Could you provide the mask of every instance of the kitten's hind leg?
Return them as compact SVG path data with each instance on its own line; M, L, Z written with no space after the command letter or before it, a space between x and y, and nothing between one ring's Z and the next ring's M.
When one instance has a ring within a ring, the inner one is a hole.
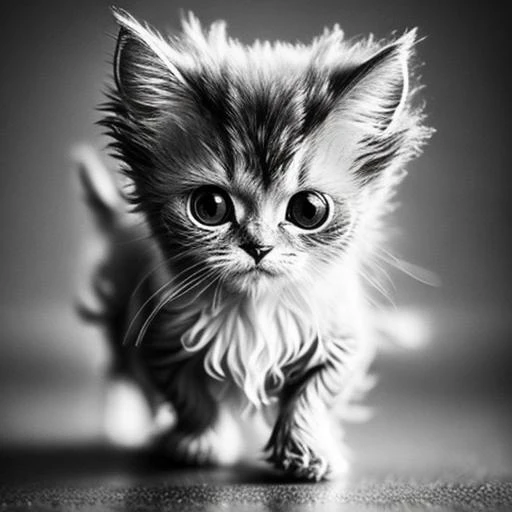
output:
M240 435L237 424L227 407L218 405L212 393L212 385L211 378L205 374L201 364L195 361L189 360L174 368L165 392L166 397L173 405L177 420L173 429L159 436L156 447L160 453L175 462L190 465L228 465L236 462L239 458L241 447Z
M179 430L173 430L160 437L157 447L161 451L173 461L189 465L210 466L208 465L223 466L232 465L240 460L242 453L242 441L238 426L232 415L224 408L220 408L213 424L200 432L189 433Z
M134 380L126 376L110 375L107 378L104 401L103 421L105 434L110 443L116 446L129 447L137 447L146 445L150 440L153 429L153 413L147 398L142 390Z

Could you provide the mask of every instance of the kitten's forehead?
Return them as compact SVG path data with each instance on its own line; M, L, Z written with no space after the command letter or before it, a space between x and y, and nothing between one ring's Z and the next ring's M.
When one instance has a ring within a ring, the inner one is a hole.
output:
M302 148L299 147L289 162L273 172L269 172L270 179L267 180L265 174L261 172L255 173L253 166L247 166L244 162L240 162L235 168L228 178L229 188L247 203L262 204L269 200L272 202L279 202L288 199L291 195L295 194L302 185L301 178L303 174L304 156Z
M214 75L204 71L191 79L191 85L205 120L209 124L212 135L213 151L223 156L226 172L230 181L237 181L241 183L256 183L266 190L277 181L289 177L291 164L302 147L304 139L304 116L305 106L302 96L298 93L296 80L285 80L277 76L271 81L262 76L249 81L227 67L218 74Z
M342 186L345 162L341 162L339 153L326 148L326 143L329 147L344 145L340 140L332 141L330 136L308 122L308 111L314 107L306 97L304 84L300 75L295 77L274 75L272 82L263 77L248 81L226 69L224 73L205 81L204 73L201 78L195 77L196 96L205 110L204 122L208 123L212 153L221 159L222 177L238 194L261 199L270 195L277 199L293 194L299 189L312 188L331 192Z
M304 74L289 76L277 73L272 76L252 76L250 81L236 70L227 66L214 72L207 69L197 70L187 78L194 102L180 104L182 125L178 126L171 120L161 145L167 149L165 158L176 177L176 190L185 190L207 184L214 184L231 190L249 202L258 201L271 197L277 202L288 198L300 189L314 189L333 194L343 187L343 176L346 172L347 162L340 162L339 148L344 145L339 139L344 137L343 133L335 140L310 121L310 112L316 105L311 99L312 95L304 81Z
M194 151L187 151L189 164L182 169L181 179L191 180L191 185L201 185L205 181L232 189L239 197L260 201L270 196L278 200L288 197L300 189L310 188L333 192L342 180L343 169L337 152L326 150L325 144L338 147L339 141L332 142L326 134L307 123L308 111L311 107L305 97L304 86L299 77L275 76L271 83L264 77L248 81L228 68L217 74L211 74L205 71L190 78L190 82L200 114L183 133L186 140L176 138L173 129L170 143L173 147L172 153L176 156L185 146L198 148ZM330 155L334 155L337 159L326 159Z

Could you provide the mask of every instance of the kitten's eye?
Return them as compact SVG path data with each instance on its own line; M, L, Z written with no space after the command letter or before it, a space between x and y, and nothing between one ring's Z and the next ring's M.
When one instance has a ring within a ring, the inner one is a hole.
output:
M217 226L227 222L233 217L233 204L228 194L220 188L213 186L203 186L194 191L190 198L190 211L196 221L206 226Z
M311 230L319 227L326 222L329 215L329 204L327 198L321 193L310 191L305 191L298 193L291 198L289 202L286 215L286 219L290 221L302 229Z

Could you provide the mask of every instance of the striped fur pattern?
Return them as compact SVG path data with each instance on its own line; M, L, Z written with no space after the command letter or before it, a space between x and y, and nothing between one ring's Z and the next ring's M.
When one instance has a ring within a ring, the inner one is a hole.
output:
M184 19L182 34L165 37L121 10L114 12L120 28L115 59L115 82L104 105L102 123L112 140L111 147L130 183L127 196L148 234L152 257L140 259L146 277L134 281L130 275L111 277L113 291L104 308L107 325L109 308L116 311L116 330L110 330L112 342L141 367L156 391L173 404L178 418L176 428L165 437L164 445L177 457L198 462L223 460L220 431L227 414L236 418L240 406L273 419L273 430L267 445L268 458L273 464L300 479L319 480L343 473L347 465L339 445L340 427L334 411L350 402L364 386L375 347L367 315L368 301L360 276L385 234L381 221L390 208L391 199L404 174L404 165L419 153L430 133L423 125L423 106L417 102L411 67L416 35L413 30L392 41L363 40L348 43L337 25L306 45L260 42L247 46L227 36L223 21L204 31L193 14ZM202 225L191 214L190 197L201 187L214 186L226 193L232 203L231 220L215 227ZM325 196L329 214L319 228L304 229L290 221L287 210L291 197L302 191L315 191ZM249 244L273 248L258 264L243 248ZM110 237L116 240L117 232L132 229L129 222L112 222ZM130 294L126 294L127 282L133 283Z

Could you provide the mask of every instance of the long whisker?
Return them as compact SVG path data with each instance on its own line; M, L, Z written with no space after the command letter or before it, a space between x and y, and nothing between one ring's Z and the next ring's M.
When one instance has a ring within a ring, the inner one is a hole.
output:
M164 307L172 300L173 296L166 296L159 302L151 312L146 319L140 329L135 342L135 346L139 346L153 320ZM202 282L204 278L200 278L198 282ZM180 288L179 292L183 291L183 288ZM191 283L190 282L186 284L188 287ZM197 284L196 282L192 284Z
M197 286L209 278L214 272L209 272L202 276L194 274L195 278L184 283L169 296L164 297L147 318L139 331L137 338L135 342L135 346L138 346L144 337L152 321L161 310L172 301L182 296L184 292L192 290ZM203 289L205 289L212 284L210 283Z
M441 286L440 277L433 272L399 258L382 247L378 249L381 252L375 254L383 261L412 278L423 284L436 287Z
M363 278L388 301L394 306L394 302L388 290L375 278L368 273L361 270L360 274Z
M132 318L124 335L123 344L127 344L128 337L131 330L136 321L148 304L157 296L170 286L175 283L178 277L182 276L185 272L189 271L193 268L197 267L200 263L197 263L181 272L159 287L156 291L151 294L139 308L136 313ZM191 275L186 278L180 285L186 284L200 273L202 269L200 269Z
M219 279L219 277L215 277L213 281L208 283L199 291L195 294L194 300L197 300L207 289L212 287ZM216 273L213 271L208 274L210 275L205 276L207 280L208 279L214 275ZM173 296L172 300L176 300L178 298ZM199 285L201 283L196 283L196 285L194 285L194 287Z
M135 288L131 293L130 300L136 295L140 288L147 279L155 272L164 265L185 257L187 253L183 253L179 255L172 256L161 261L156 265L144 274ZM173 276L171 282L174 282L177 278L181 276L185 273L201 264L200 262L196 262L195 264L190 266L183 270L179 273Z

